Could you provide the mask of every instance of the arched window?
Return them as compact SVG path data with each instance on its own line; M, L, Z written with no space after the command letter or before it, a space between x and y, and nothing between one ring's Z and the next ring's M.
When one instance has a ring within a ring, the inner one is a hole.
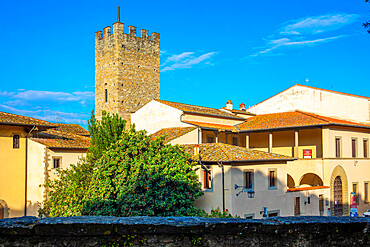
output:
M8 210L6 202L4 200L0 200L0 219L3 219L8 217L7 213L8 211L6 210Z
M300 185L320 186L323 186L323 182L321 178L317 175L313 173L307 173L301 178L300 183Z
M293 178L288 174L287 175L287 187L290 188L294 188L295 187L295 183Z

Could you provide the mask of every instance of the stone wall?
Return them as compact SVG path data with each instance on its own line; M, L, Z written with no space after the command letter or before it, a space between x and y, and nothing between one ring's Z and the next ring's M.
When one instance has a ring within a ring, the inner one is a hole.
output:
M113 33L110 27L104 28L104 35L101 31L95 32L95 109L97 118L101 119L101 112L104 110L111 113L117 113L123 118L129 121L132 113L151 100L160 98L160 41L158 33L153 33L152 37L148 35L148 31L142 29L140 38L137 35L136 27L129 26L129 34L124 33L124 23L117 22L113 24Z
M125 218L113 217L85 217L69 217L41 219L34 217L25 217L0 220L0 246L20 246L24 247L33 246L121 246L129 245L138 246L271 246L370 246L370 218L330 217L278 217L259 220L202 218L194 217L129 217Z

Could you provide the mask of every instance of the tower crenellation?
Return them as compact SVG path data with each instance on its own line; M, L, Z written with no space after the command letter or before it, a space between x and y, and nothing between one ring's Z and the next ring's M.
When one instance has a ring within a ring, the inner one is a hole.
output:
M132 26L128 26L128 33L124 33L124 24L120 22L115 22L112 27L106 27L101 31L95 32L95 109L97 118L100 119L102 111L104 110L110 113L117 113L123 118L130 122L130 115L151 100L160 98L160 54L159 33L152 33L152 38L149 34L148 30L142 29L138 38L136 27Z

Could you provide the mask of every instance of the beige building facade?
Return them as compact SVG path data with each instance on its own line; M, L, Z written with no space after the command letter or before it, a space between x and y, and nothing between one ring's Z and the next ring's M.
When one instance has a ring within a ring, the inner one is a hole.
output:
M90 144L89 133L78 125L54 124L46 121L8 113L0 112L0 150L2 159L0 161L0 218L7 218L25 216L38 216L38 211L45 197L47 188L43 187L46 181L57 178L57 168L66 169L71 164L76 164L81 157L84 157L87 149Z
M299 110L302 111L316 113L320 115L335 117L341 119L353 121L361 123L370 123L370 97L355 95L334 91L297 84L249 108L246 110L257 115L264 114L275 113Z
M215 109L163 101L151 101L131 116L138 129L147 129L152 138L164 135L167 143L184 145L193 144L222 143L227 145L221 152L230 152L232 145L269 154L283 155L292 159L285 162L278 162L274 159L262 162L253 156L251 161L244 163L235 159L225 163L221 159L208 163L211 175L210 188L204 188L205 195L197 200L196 204L209 212L213 208L226 208L234 215L250 218L260 218L264 216L337 215L350 215L351 192L356 192L358 213L360 215L370 208L369 199L370 160L369 151L370 125L359 121L345 120L345 116L336 117L321 115L300 111L293 111L263 114L254 114L245 109L239 110L230 109L230 101L225 108ZM269 171L277 171L277 184L276 189L269 188ZM253 174L254 188L253 186L254 197L250 197L251 188L246 188L246 173ZM201 167L197 170L201 184L204 184L204 171ZM220 187L224 180L224 190ZM224 171L222 176L221 161Z

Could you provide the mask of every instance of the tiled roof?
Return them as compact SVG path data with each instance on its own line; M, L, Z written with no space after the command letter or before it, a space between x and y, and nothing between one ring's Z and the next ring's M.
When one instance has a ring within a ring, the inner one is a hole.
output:
M235 146L227 144L219 143L209 143L205 144L199 144L199 149L202 162L240 162L257 161L261 161L282 160L280 161L294 160L294 158L288 156L265 152L256 150L248 149L243 147ZM197 144L191 144L189 145L182 145L186 148L184 149L193 156L193 160L199 160L199 156L194 154L194 149Z
M35 141L48 147L49 148L55 148L78 149L88 149L90 145L90 138L66 132L56 130L52 130L48 129L50 130L44 131L39 133L39 137L32 137L31 140Z
M68 132L74 134L85 136L90 136L90 133L85 129L79 125L77 124L58 124L58 128L57 129L64 132Z
M241 120L244 118L239 117L234 114L223 111L219 109L212 108L199 106L192 105L180 103L167 101L161 100L155 100L157 101L164 104L178 109L183 111L187 113L192 113L206 115L213 116L226 117L226 118L241 119Z
M57 125L56 124L46 121L38 119L28 117L20 115L13 114L4 112L0 112L0 124L18 125L35 126L51 127L55 127Z
M313 126L336 125L346 126L361 127L370 128L370 125L363 124L332 118L321 116L315 114L298 111L288 112L267 114L259 115L246 119L244 123L239 124L235 126L242 131L245 130L253 130L276 129L284 128L301 127Z
M309 187L305 187L297 188L293 188L287 189L288 192L303 191L311 190L322 189L326 189L331 187L328 186L313 186Z
M226 125L220 124L208 123L192 121L185 121L183 122L198 126L202 128L207 128L221 130L227 130L235 132L238 132L237 128L231 125Z
M151 137L153 139L164 136L165 140L165 143L167 143L184 135L190 132L195 129L197 128L195 127L174 127L172 128L165 128L158 131L152 134Z

